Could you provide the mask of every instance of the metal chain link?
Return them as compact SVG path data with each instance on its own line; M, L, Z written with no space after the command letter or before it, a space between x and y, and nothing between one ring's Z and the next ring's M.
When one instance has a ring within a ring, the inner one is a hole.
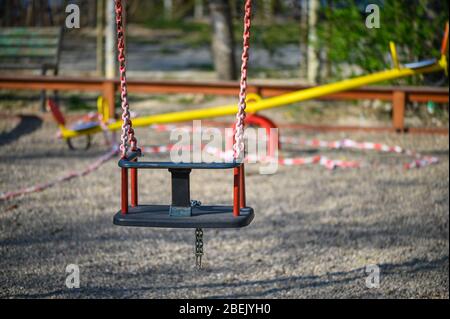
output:
M201 270L202 268L203 245L203 232L202 228L196 228L195 233L195 254L196 266L197 270ZM197 200L191 200L191 207L197 207L201 206L201 202Z
M195 233L195 249L196 267L199 271L200 270L202 269L202 265L203 247L203 232L202 228L196 228Z
M123 10L121 0L115 0L115 10L116 16L117 36L118 58L119 65L120 79L121 96L122 118L123 122L122 127L121 142L120 149L122 158L125 158L129 147L133 151L137 150L137 140L135 136L130 115L129 106L127 95L126 61L125 54L125 42L124 37L125 29L122 18Z
M243 36L243 46L241 70L240 88L238 108L238 112L236 116L236 123L235 142L233 147L234 151L234 159L240 159L244 157L244 151L245 147L244 142L244 123L246 115L245 110L246 106L247 84L247 73L249 56L250 40L251 16L252 3L251 0L246 0L245 5L244 27Z
M120 76L121 96L122 118L123 122L120 149L123 157L125 157L129 147L133 150L137 150L137 143L131 121L127 96L126 71L125 47L124 34L124 28L122 18L123 9L121 0L116 0L115 2L118 48L119 53L118 57ZM236 116L236 128L234 150L234 156L236 159L240 158L244 149L244 140L243 142L246 101L247 79L247 68L249 56L249 45L251 21L251 0L246 0L245 7L243 43L240 89L238 106L239 110Z

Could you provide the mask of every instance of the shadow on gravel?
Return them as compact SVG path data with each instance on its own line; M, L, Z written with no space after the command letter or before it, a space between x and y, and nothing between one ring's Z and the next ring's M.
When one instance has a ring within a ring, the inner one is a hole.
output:
M320 276L302 276L286 277L268 280L244 282L236 284L236 288L243 285L273 286L282 285L281 287L268 287L265 290L254 293L209 296L208 298L214 299L233 298L252 298L263 297L280 292L293 289L314 288L319 288L325 286L330 286L349 283L356 280L361 280L363 286L367 275L364 268L359 268L346 272L335 272ZM429 261L425 259L415 259L402 263L388 263L379 265L381 274L385 277L391 275L406 273L411 274L423 271L428 271L440 269L446 265L448 269L449 256L446 256L439 259ZM222 285L227 287L227 284Z
M266 253L275 254L287 245L291 248L301 250L307 246L347 248L370 247L383 249L387 247L401 247L407 245L412 241L433 239L438 240L447 240L449 235L448 230L445 226L437 230L429 224L415 221L403 216L392 217L388 220L383 219L370 222L347 221L344 216L338 227L334 224L318 223L316 216L323 216L327 211L317 210L306 212L298 211L280 215L270 215L265 217L264 222L256 227L251 226L245 229L252 241L261 241L267 238L275 230L282 230L282 236L278 236L277 244ZM156 239L152 236L162 236L165 243L177 243L181 241L190 240L192 233L181 229L169 233L151 232L144 229L134 229L117 227L112 225L112 216L118 210L114 208L97 216L74 221L69 225L64 221L54 220L36 226L28 225L29 231L21 235L17 235L13 238L5 238L0 240L0 247L8 247L12 249L37 244L49 244L64 241L76 242L80 245L86 247L98 247L108 242L122 243L125 235L127 242L124 246L131 249L136 241ZM57 236L48 236L48 232L57 221L64 231L59 232ZM236 236L235 229L221 232L221 239L227 240ZM379 213L376 209L366 208L364 212L367 215ZM206 235L209 240L214 238L213 232L207 230ZM357 214L362 216L363 212L353 211L346 214ZM99 228L105 225L109 226L100 233ZM98 234L95 236L84 236L84 234ZM49 209L47 213L52 215L53 209ZM338 207L335 214L340 214ZM71 210L72 215L77 210Z
M9 132L0 134L0 146L5 145L17 140L21 137L25 135L30 134L38 129L42 126L42 119L36 116L32 115L20 115L20 121L18 125L14 129Z
M302 276L293 276L262 280L258 280L227 283L221 282L193 285L160 286L126 287L119 283L120 287L90 287L73 290L63 289L40 293L22 294L11 295L10 298L45 298L56 297L79 298L110 298L116 296L120 296L123 298L131 297L133 298L140 297L142 293L156 291L162 295L171 291L183 289L189 290L196 289L205 289L209 291L212 289L251 289L252 287L259 288L256 292L248 291L244 293L236 293L220 295L210 295L204 298L209 299L238 298L257 298L272 297L278 293L295 289L300 289L330 287L337 289L344 289L343 285L349 284L354 281L361 281L361 287L365 287L365 280L367 276L364 268L357 268L349 271L332 272L319 276L310 275ZM385 281L387 276L406 274L410 275L416 273L448 268L449 256L445 256L434 260L420 259L416 258L402 263L387 263L379 265L381 273ZM371 291L370 295L382 297L381 293ZM126 273L119 277L128 277ZM131 275L136 277L136 274L129 274ZM364 293L369 294L366 290Z

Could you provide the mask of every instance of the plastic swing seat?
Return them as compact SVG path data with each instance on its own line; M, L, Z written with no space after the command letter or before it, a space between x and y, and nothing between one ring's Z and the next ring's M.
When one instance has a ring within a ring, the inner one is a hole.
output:
M249 225L255 216L252 207L245 207L245 197L243 164L235 162L229 163L184 163L162 162L138 162L137 158L142 155L139 151L129 153L126 159L120 159L119 166L122 170L122 209L116 213L113 220L114 224L121 226L178 228L239 228ZM203 206L190 200L190 186L189 177L192 169L206 169L210 170L223 169L234 169L234 201L233 206ZM168 169L171 174L172 188L172 205L137 205L137 173L138 169ZM128 205L128 170L131 170L131 206Z
M119 62L122 116L121 154L123 158L118 162L121 169L121 210L114 215L113 223L120 226L151 227L180 228L195 228L195 258L197 269L202 269L203 243L203 228L239 228L249 225L255 216L252 208L246 206L245 191L245 179L244 164L237 161L230 163L185 163L163 162L138 162L141 153L137 146L137 142L131 120L127 95L127 86L124 29L122 18L122 0L115 0L117 35L118 61ZM233 206L202 206L201 203L190 199L190 174L193 169L205 169L209 170L226 169L233 169ZM172 191L172 201L170 205L138 205L138 169L167 169L171 173ZM237 107L235 132L233 149L235 158L239 158L245 154L244 133L245 105L247 82L247 70L250 33L252 0L245 0L245 8L241 76L238 107ZM128 187L129 183L128 174L130 170L131 176L131 205L128 204Z

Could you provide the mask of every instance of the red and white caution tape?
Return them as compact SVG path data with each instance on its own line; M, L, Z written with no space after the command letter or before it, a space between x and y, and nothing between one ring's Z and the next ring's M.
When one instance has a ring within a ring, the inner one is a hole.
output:
M392 153L403 154L414 157L414 161L404 164L405 169L421 168L438 163L439 158L431 156L425 156L410 150L405 150L398 146L389 146L381 143L359 142L347 139L338 141L326 141L314 139L308 140L289 137L281 137L281 143L333 149L344 149L373 150ZM115 156L118 152L118 147L115 145L110 151L103 155L82 171L71 171L54 180L28 187L15 191L0 193L0 200L7 200L30 193L39 192L63 182L79 177L87 175L96 170L103 164ZM358 168L362 167L361 161L339 160L331 159L325 156L319 155L308 157L301 157L285 158L281 157L277 159L268 157L260 158L254 155L246 156L245 162L258 162L266 163L277 160L279 165L291 166L308 165L320 165L331 170L338 168ZM148 154L161 154L170 152L174 149L191 151L192 147L188 145L183 146L168 144L170 145L146 146L141 148L142 152ZM222 160L228 161L233 160L233 150L224 151L218 148L207 146L202 149Z
M299 157L287 158L281 157L277 159L268 157L260 158L254 155L245 157L245 162L256 163L256 162L267 163L278 161L278 165L291 166L311 165L314 164L319 165L331 170L338 168L359 168L363 166L362 162L353 160L341 160L331 159L325 156L319 155L308 157ZM152 154L158 154L167 153L174 150L180 150L179 145L161 145L157 146L148 146L141 148L143 153ZM438 159L434 157L424 157L426 156L417 158L412 162L404 165L405 169L419 168L438 163ZM224 151L218 148L208 146L203 150L219 158L224 161L233 161L233 151ZM188 151L193 149L189 146L183 146L181 149Z
M315 164L323 166L331 170L337 168L356 168L360 167L360 163L356 161L352 161L336 160L330 159L324 156L318 155L310 157L305 157L285 158L281 157L277 159L277 158L267 156L265 157L259 157L256 155L248 155L244 161L248 163L248 162L253 163L259 162L268 164L272 162L278 162L279 165L289 166L293 166L308 165ZM207 152L216 156L220 158L225 161L232 161L232 151L223 151L217 148L211 147L207 147L206 150Z
M282 158L276 159L268 157L260 158L259 157L252 155L245 157L244 162L249 163L254 163L259 162L267 164L277 160L279 165L291 166L308 165L315 164L323 166L331 170L337 168L358 168L361 166L361 162L356 161L334 160L320 155L309 157ZM180 150L180 148L176 145L161 145L159 146L146 146L141 149L143 153L150 154L158 154L167 153L173 150ZM208 146L203 149L210 154L226 162L233 161L233 151L223 151L218 148ZM192 148L188 146L181 147L181 149L188 151L192 150Z
M336 141L324 141L315 139L307 140L290 137L281 137L281 142L287 144L292 144L305 146L335 149L345 149L368 150L374 150L380 152L402 154L415 158L412 162L404 164L404 169L420 168L438 163L440 160L436 157L423 155L414 151L405 149L399 146L390 146L382 143L362 142L358 142L353 140L347 139Z
M439 161L439 159L435 157L427 156L425 157L419 158L409 163L404 164L404 168L407 169L420 168L434 164L438 163Z
M292 137L283 137L279 138L282 144L291 144L299 146L304 146L331 149L344 149L367 150L372 150L380 152L401 154L415 158L412 162L403 164L405 169L421 168L438 163L439 159L436 157L423 155L414 151L405 149L399 146L390 146L382 143L364 142L359 142L348 139L333 141L327 141L316 139L303 139ZM359 168L363 166L362 161L342 160L331 159L325 156L319 155L310 157L298 157L288 158L280 157L278 160L279 165L293 166L294 165L308 165L315 164L323 166L328 169L343 168ZM188 132L192 132L192 126L186 126L157 124L150 127L159 132L165 132L177 129ZM207 151L224 160L230 160L232 153L223 151L219 149L209 147ZM246 161L278 161L275 159L266 158L264 159L255 159L255 157L249 156ZM165 152L169 152L172 146L158 146ZM158 147L153 147L152 153L158 153ZM208 128L198 128L204 130L208 130Z
M103 164L118 154L118 147L114 146L112 149L100 157L94 162L83 170L79 171L71 171L54 180L47 182L24 188L19 190L2 193L0 193L0 201L7 200L23 195L36 192L39 192L63 182L68 181L75 178L88 175L90 173L96 170Z

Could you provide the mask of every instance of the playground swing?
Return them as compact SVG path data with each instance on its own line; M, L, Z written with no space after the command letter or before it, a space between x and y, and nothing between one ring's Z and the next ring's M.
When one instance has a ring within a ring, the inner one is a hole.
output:
M122 5L121 0L116 0L115 4L120 77L122 116L123 121L120 150L122 155L119 164L121 171L121 210L115 214L113 221L115 225L124 226L148 227L183 228L195 228L195 252L197 268L201 268L201 260L203 253L203 228L239 228L249 225L254 217L253 208L246 206L245 185L245 175L243 161L245 148L243 139L246 101L247 71L251 18L251 0L246 0L245 7L242 62L239 100L233 149L234 153L234 161L225 163L197 163L151 162L137 161L142 154L138 146L131 120L127 95L127 87L124 33L124 27L122 17ZM204 206L198 201L190 200L190 184L189 177L192 169L205 169L209 170L226 169L233 169L233 204L229 206L218 205ZM167 169L171 173L172 193L172 201L170 205L144 205L138 204L138 169ZM130 173L131 203L128 202L129 171Z

